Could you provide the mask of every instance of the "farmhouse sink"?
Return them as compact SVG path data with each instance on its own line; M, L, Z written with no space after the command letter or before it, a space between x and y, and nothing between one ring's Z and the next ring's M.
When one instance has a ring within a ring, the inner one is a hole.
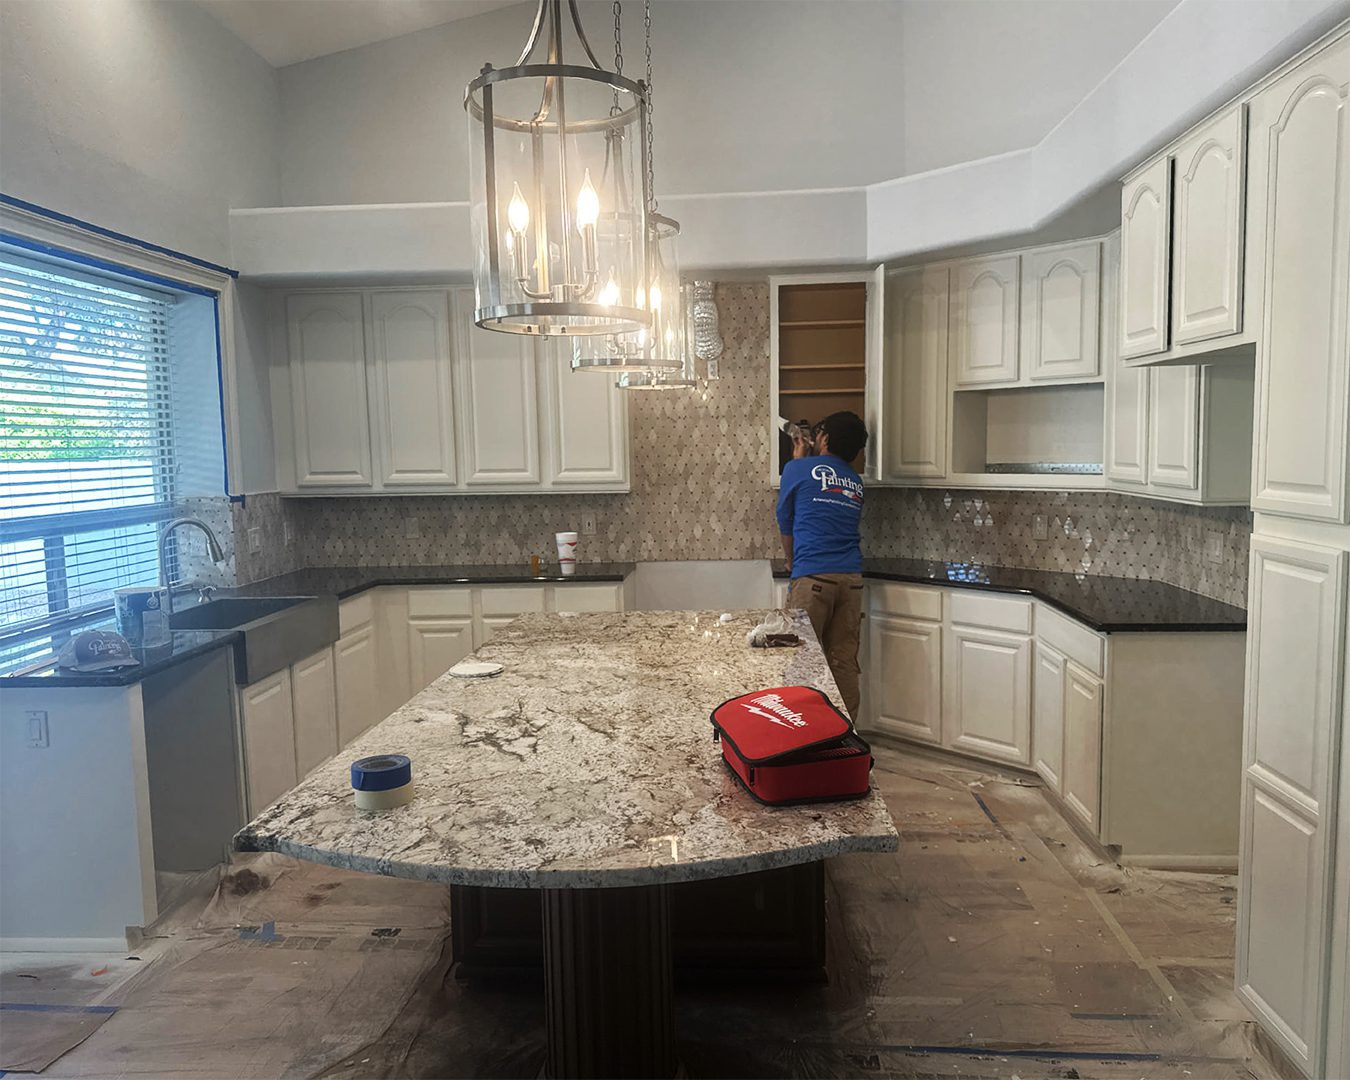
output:
M338 607L336 597L244 597L226 596L173 611L170 616L170 629L235 631L240 635L234 645L236 682L242 685L252 684L277 672L333 643L339 636Z

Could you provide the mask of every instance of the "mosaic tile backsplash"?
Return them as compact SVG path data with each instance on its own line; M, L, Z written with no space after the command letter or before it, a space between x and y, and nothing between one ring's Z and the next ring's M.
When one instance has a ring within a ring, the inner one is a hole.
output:
M766 484L771 441L766 426L769 348L767 283L722 283L716 290L725 345L720 379L695 392L631 395L632 489L629 494L433 496L291 500L263 494L230 506L235 572L242 583L309 566L526 562L532 553L551 559L554 532L577 527L588 512L596 517L597 534L580 538L584 561L734 560L778 557L780 549L773 513L775 494ZM865 554L974 561L1007 566L1159 580L1244 607L1251 514L1245 509L1192 508L1113 493L976 491L872 488L868 493L863 525ZM1209 533L1219 533L1220 562L1207 561L1204 550ZM248 553L248 528L261 529L263 550ZM1048 539L1035 539L1035 516L1045 515ZM285 523L290 522L293 543L284 544ZM416 536L409 537L409 518L416 518Z

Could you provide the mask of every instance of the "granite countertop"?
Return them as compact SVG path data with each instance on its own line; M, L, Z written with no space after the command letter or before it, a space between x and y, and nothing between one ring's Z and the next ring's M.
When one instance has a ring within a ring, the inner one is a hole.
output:
M310 568L273 577L229 590L232 595L251 596L299 596L332 595L344 599L376 586L596 582L621 582L636 568L634 563L578 563L575 575L563 575L556 566L546 564L541 575L532 575L527 565L460 565L400 567L394 566Z
M724 627L714 611L525 616L500 632L476 656L506 665L503 675L482 681L443 676L279 799L235 837L239 850L271 850L330 865L399 877L456 884L541 888L634 886L726 876L811 861L847 852L896 850L899 838L886 806L876 791L861 800L780 808L764 808L741 789L723 764L708 716L721 701L750 690L797 683L817 685L838 700L837 689L805 616L796 616L804 645L789 649L750 649L744 637L762 613L740 612ZM412 759L417 794L410 805L376 814L354 809L349 763L365 755L403 753Z
M863 575L867 578L1028 595L1046 602L1099 633L1144 632L1244 632L1248 615L1243 609L1157 581L1001 567L971 562L948 562L898 558L864 558ZM787 578L786 565L779 561L774 563L774 577Z
M216 648L233 644L240 634L235 630L183 630L172 632L170 644L150 649L132 648L132 655L141 662L137 666L94 672L73 672L56 667L56 652L51 653L43 666L26 674L0 675L0 687L116 687L133 685L170 667ZM88 630L117 630L115 619L110 615L70 630L72 635ZM44 658L29 653L23 661L12 664L0 654L0 674L10 665L24 671Z

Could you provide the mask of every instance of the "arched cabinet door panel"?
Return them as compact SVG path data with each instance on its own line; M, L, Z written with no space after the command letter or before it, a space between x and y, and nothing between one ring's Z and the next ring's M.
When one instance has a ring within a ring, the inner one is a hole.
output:
M1019 375L1019 279L1020 257L1013 256L973 260L959 264L953 271L950 319L956 385L960 387L982 386L1016 383Z
M1172 178L1172 160L1165 156L1122 186L1122 216L1119 325L1119 357L1132 358L1164 352L1168 347Z

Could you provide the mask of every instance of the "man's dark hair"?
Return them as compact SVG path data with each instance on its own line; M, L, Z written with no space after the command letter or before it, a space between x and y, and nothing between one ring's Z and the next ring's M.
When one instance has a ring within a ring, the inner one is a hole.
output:
M862 452L868 442L868 435L864 421L856 414L850 411L841 411L830 415L821 422L819 428L828 438L828 452L850 463Z

